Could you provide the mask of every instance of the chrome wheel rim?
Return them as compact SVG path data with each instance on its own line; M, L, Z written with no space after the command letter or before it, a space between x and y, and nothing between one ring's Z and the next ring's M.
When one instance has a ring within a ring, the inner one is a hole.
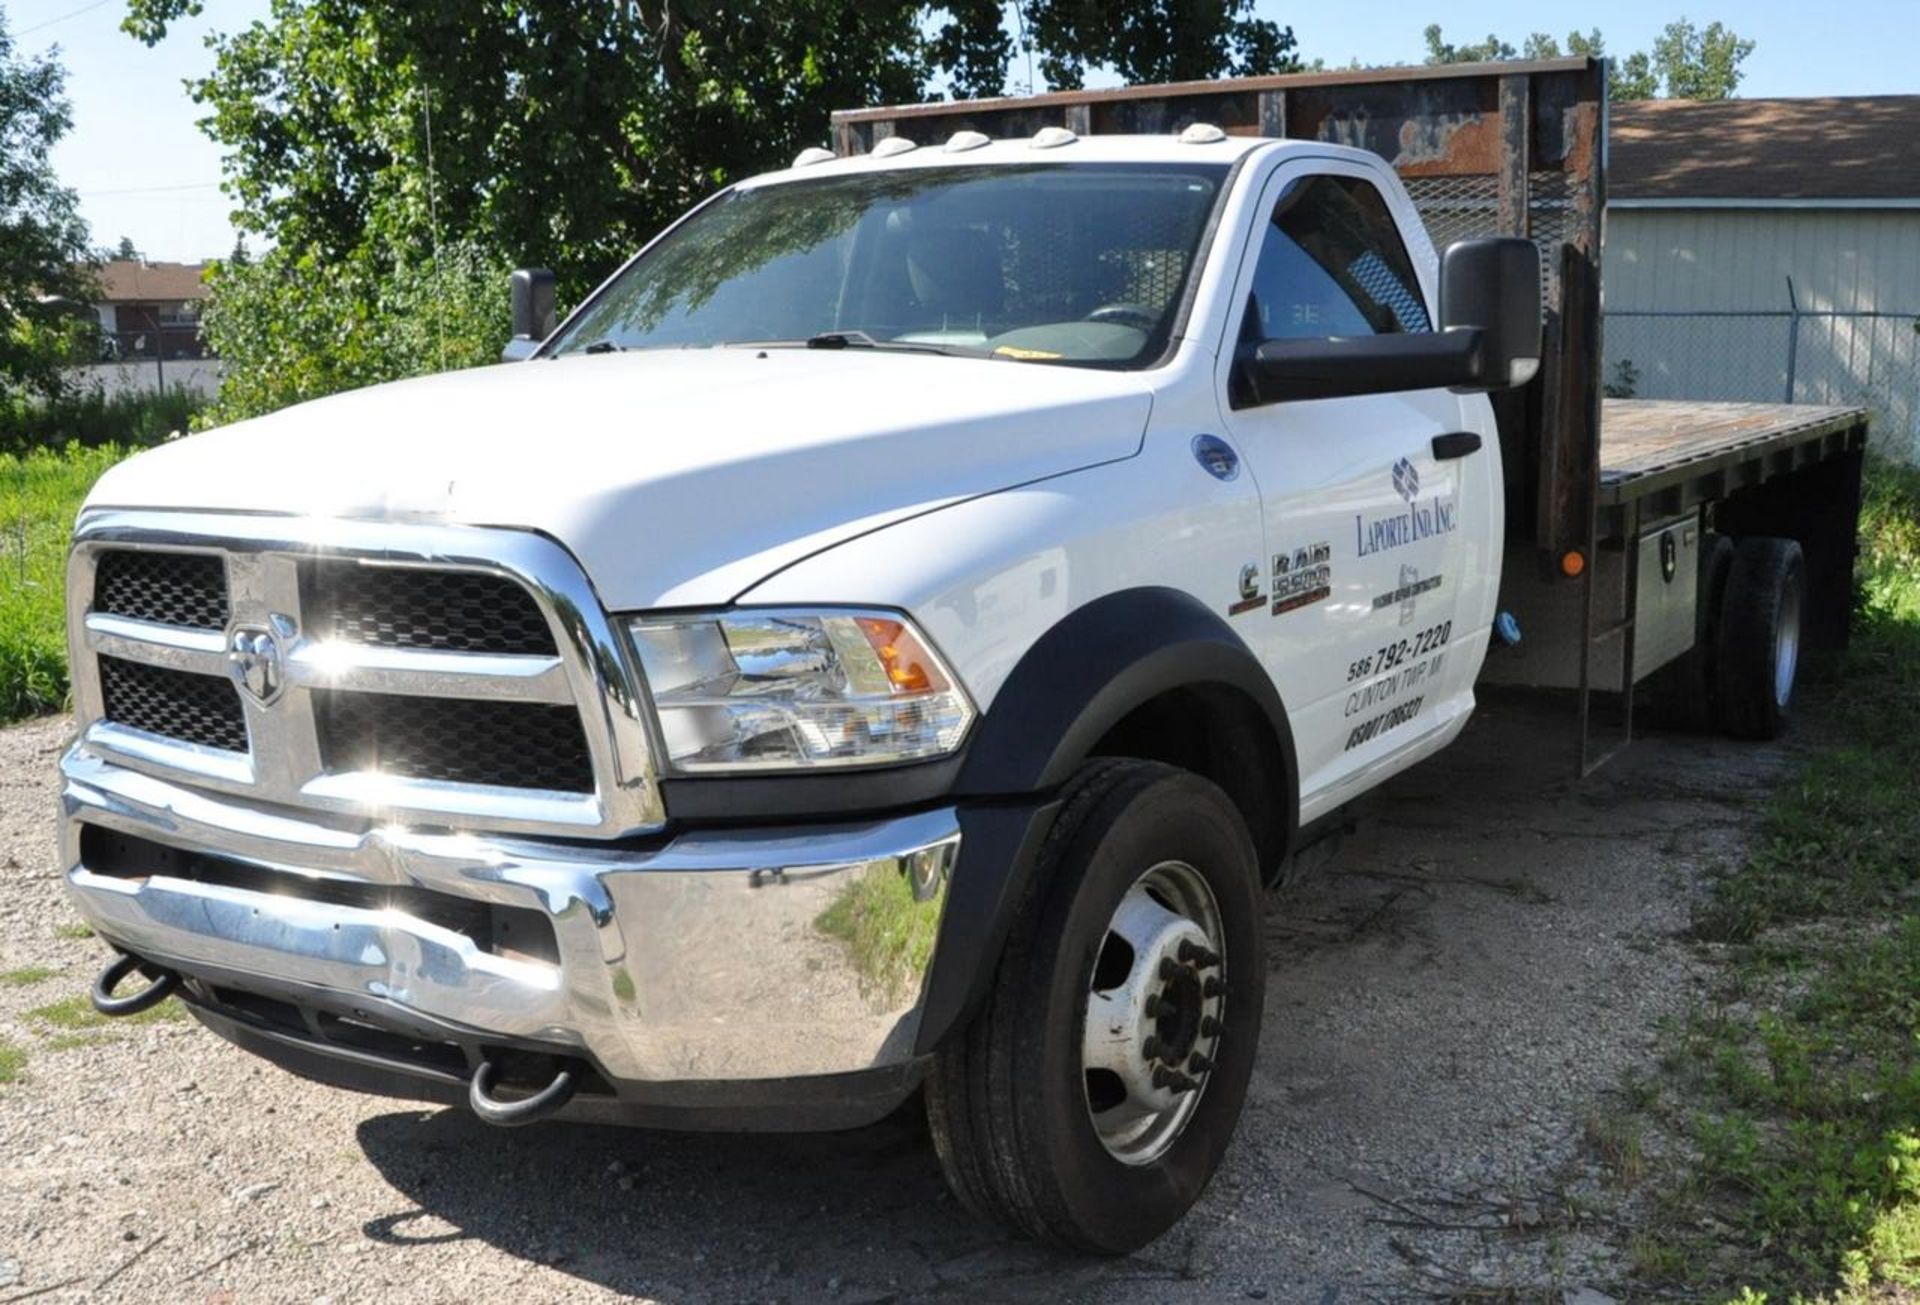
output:
M1800 584L1796 576L1783 585L1776 636L1774 692L1777 706L1783 709L1789 704L1797 671L1798 650L1800 642L1802 597Z
M1223 1026L1227 978L1220 913L1213 892L1198 871L1184 862L1166 861L1144 872L1123 896L1107 926L1089 982L1082 1051L1083 1090L1091 1122L1104 1149L1128 1165L1147 1165L1162 1157L1188 1125L1213 1073Z

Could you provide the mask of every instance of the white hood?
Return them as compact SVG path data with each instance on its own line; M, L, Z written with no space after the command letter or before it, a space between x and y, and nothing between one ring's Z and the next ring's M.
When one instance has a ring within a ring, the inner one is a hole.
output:
M506 365L368 388L181 440L122 463L100 479L88 506L244 511L523 527L547 533L575 552L610 610L723 604L771 573L820 549L929 508L1134 454L1144 431L1152 394L1137 374L906 353L736 348L580 357Z

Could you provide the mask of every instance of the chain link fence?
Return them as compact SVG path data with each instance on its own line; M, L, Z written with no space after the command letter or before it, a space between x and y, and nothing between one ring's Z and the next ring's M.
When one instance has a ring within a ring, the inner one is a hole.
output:
M1618 397L1858 405L1872 411L1874 447L1884 454L1920 464L1920 313L1818 311L1793 308L1769 311L1695 311L1613 310L1605 315L1605 382L1608 395Z

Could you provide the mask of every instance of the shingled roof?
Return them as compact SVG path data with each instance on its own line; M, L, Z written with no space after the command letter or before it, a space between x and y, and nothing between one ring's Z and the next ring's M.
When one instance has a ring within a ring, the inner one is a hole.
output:
M1712 101L1656 100L1611 105L1608 192L1609 200L1920 200L1920 95Z
M110 260L101 267L98 276L105 302L162 302L195 300L207 297L207 289L201 280L206 265L162 262L150 263L138 260Z

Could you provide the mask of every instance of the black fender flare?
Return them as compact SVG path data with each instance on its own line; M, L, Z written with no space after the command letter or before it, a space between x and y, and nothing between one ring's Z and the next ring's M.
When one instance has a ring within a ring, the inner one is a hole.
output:
M1186 593L1166 587L1117 590L1073 611L1045 633L1020 659L977 725L952 792L957 798L1052 791L1065 782L1109 731L1137 707L1170 690L1213 684L1238 690L1257 703L1279 747L1289 782L1288 806L1297 807L1297 760L1290 725L1281 697L1260 662L1226 620Z
M1143 704L1172 691L1213 686L1234 690L1254 703L1278 755L1284 789L1272 795L1278 806L1282 856L1297 836L1299 774L1294 742L1283 701L1257 657L1225 620L1189 594L1160 586L1118 591L1083 605L1054 625L1022 656L975 728L951 793L959 801L962 841L928 981L916 1051L929 1052L963 1025L985 995L1012 921L1033 891L1037 857L1057 810L1056 793L1115 726Z

